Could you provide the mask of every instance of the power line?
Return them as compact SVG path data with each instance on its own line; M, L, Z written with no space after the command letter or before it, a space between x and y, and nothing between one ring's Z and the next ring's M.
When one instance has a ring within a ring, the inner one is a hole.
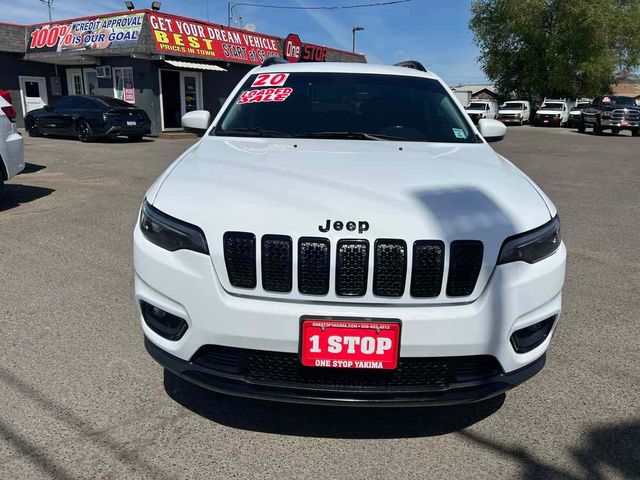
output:
M390 0L390 1L362 4L348 5L326 6L293 6L273 5L242 3L237 3L232 6L247 6L267 8L282 9L312 10L329 10L346 9L359 8L390 5L410 2L411 0Z

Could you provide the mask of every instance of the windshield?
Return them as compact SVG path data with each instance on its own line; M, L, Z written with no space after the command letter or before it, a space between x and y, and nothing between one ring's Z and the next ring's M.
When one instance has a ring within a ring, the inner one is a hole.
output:
M542 105L541 109L546 110L562 110L564 105L563 103L555 102L550 102L543 105Z
M300 72L287 74L280 73L251 75L234 98L211 135L350 139L365 140L401 140L431 142L471 143L479 141L454 101L438 81L416 77L369 74Z
M507 102L503 104L502 108L505 109L520 109L520 110L524 109L524 104L520 102Z
M467 109L474 110L484 110L488 108L488 104L484 103L476 102L471 102L467 108Z
M603 103L607 103L617 105L633 106L637 106L635 99L636 98L624 96L610 96L603 98ZM609 101L606 100L609 99Z

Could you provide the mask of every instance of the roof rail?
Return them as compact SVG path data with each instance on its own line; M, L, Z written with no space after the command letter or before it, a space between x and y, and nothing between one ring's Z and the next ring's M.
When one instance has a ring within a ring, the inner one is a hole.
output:
M394 66L404 67L413 69L426 72L427 70L420 62L413 60L407 60L409 61L405 61L394 64Z
M264 60L261 66L261 67L265 67L277 64L288 64L289 62L283 58L275 56L273 57L269 57Z

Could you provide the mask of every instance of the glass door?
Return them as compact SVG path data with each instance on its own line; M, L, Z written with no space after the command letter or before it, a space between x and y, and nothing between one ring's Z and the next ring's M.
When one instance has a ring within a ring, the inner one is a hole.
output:
M96 69L83 69L84 75L84 80L85 94L90 95L98 95L100 94Z
M201 72L180 72L181 105L182 115L191 111L202 109L201 90Z

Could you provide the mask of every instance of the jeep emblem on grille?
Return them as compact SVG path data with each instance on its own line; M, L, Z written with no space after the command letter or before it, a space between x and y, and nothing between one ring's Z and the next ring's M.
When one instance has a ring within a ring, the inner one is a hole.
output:
M328 232L332 226L334 230L339 231L346 227L347 230L352 232L356 230L361 234L369 230L369 223L366 221L358 221L357 223L354 221L350 221L346 222L346 226L342 221L334 221L332 225L331 219L327 219L325 225L319 225L318 227L320 232Z

